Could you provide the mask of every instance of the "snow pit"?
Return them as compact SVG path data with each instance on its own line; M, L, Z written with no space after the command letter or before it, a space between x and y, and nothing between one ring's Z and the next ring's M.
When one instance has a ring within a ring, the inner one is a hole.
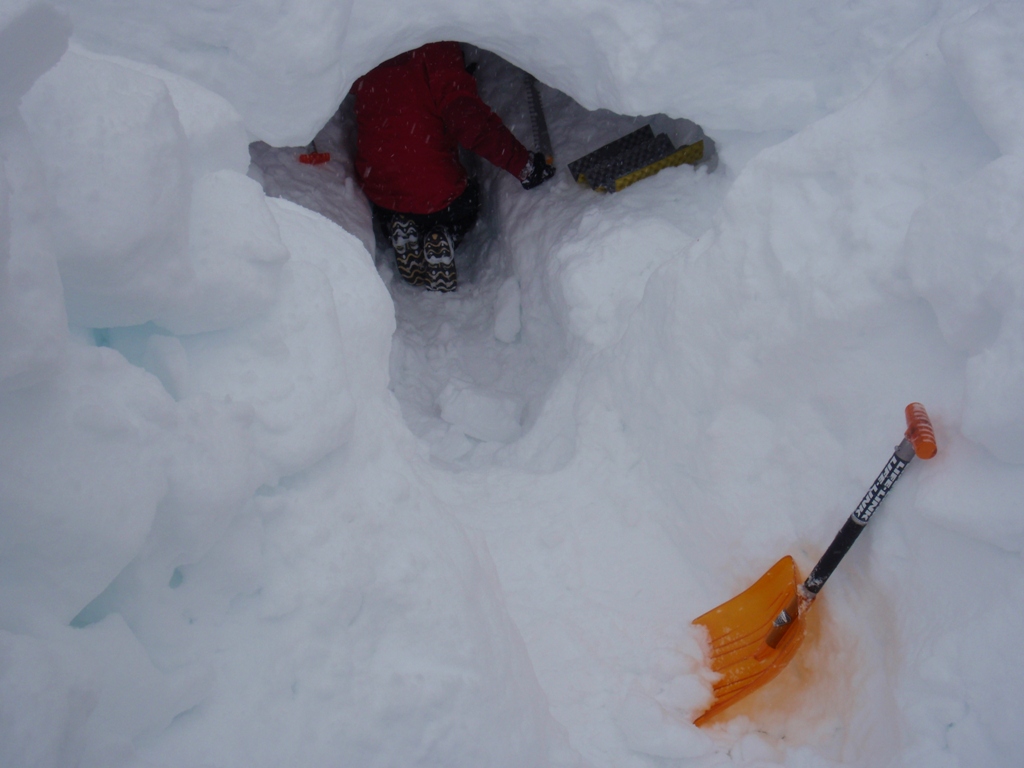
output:
M804 0L769 7L744 0L659 6L598 0L558 4L311 0L246 3L16 0L0 9L0 764L48 767L309 766L1008 766L1023 750L1024 647L1022 323L1021 224L1024 17L1018 3L867 2L826 7ZM539 80L560 174L533 192L479 162L485 212L459 253L460 291L436 296L403 285L374 236L368 205L353 177L347 91L355 78L390 56L441 38L463 40L484 98L522 139L530 140L522 72ZM703 730L690 723L708 702L711 681L691 619L743 589L784 553L809 570L901 437L903 405L925 402L938 430L939 456L912 464L814 606L809 641L773 684ZM719 167L670 168L617 194L600 196L569 179L566 163L642 124L638 114L682 131L698 122L718 146ZM332 162L308 167L294 159L313 140Z

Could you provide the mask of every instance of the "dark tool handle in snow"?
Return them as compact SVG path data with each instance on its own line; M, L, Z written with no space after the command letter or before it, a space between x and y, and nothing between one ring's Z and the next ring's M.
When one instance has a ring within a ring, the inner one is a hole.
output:
M549 165L553 165L554 161L552 147L540 96L535 79L532 75L526 73L525 78L527 90L528 107L535 149L543 154Z
M801 609L800 600L806 605L815 598L824 584L850 549L886 495L915 455L928 460L936 454L935 436L927 413L920 403L912 403L906 407L907 429L903 440L896 448L888 462L813 569L801 587L797 598L778 615L766 640L768 647L775 648L790 625L796 618Z

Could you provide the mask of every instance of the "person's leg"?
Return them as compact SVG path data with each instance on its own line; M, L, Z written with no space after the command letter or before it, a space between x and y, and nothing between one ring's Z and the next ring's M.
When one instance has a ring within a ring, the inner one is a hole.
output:
M455 248L459 245L464 237L474 226L478 218L480 206L480 199L479 184L476 179L470 179L465 191L444 210L444 223L451 235Z
M431 214L406 214L374 206L374 213L379 219L395 250L399 274L412 285L425 285L428 289L445 292L456 291L457 278L454 256L455 249L477 220L480 206L479 186L475 179L471 179L465 191L445 209Z
M457 273L454 257L455 249L477 220L480 205L479 186L475 179L471 179L465 191L446 208L438 212L415 217L425 235L423 241L423 252L426 265L426 284L429 290L448 292L457 290Z
M422 232L427 232L437 226L443 226L449 234L455 248L459 245L467 233L472 229L476 222L479 214L480 204L479 183L474 179L470 179L467 187L461 195L445 208L437 212L429 214L416 214L414 217L420 226Z
M423 249L423 256L426 267L426 285L429 290L444 292L451 292L457 290L457 276L454 258L454 242L446 226L442 224L436 224L427 233L424 238Z
M375 205L374 213L378 218L395 251L398 273L406 281L417 287L426 284L426 266L423 255L420 229L414 217L410 215L388 210Z

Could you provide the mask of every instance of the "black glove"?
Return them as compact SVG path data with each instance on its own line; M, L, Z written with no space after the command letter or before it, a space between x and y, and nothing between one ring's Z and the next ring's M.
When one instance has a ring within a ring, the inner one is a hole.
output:
M536 151L527 162L520 175L520 180L524 189L533 189L554 176L556 168L548 163L543 153Z

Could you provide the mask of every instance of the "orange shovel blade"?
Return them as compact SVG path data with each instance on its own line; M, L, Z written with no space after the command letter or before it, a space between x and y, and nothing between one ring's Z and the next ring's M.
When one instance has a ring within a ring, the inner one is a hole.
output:
M713 685L715 699L711 706L694 721L698 726L727 707L766 684L782 670L799 647L804 635L804 619L798 616L773 648L766 643L774 621L784 609L794 615L799 578L793 558L787 555L781 559L747 590L696 619L692 623L706 627L710 636L710 667L721 676Z

